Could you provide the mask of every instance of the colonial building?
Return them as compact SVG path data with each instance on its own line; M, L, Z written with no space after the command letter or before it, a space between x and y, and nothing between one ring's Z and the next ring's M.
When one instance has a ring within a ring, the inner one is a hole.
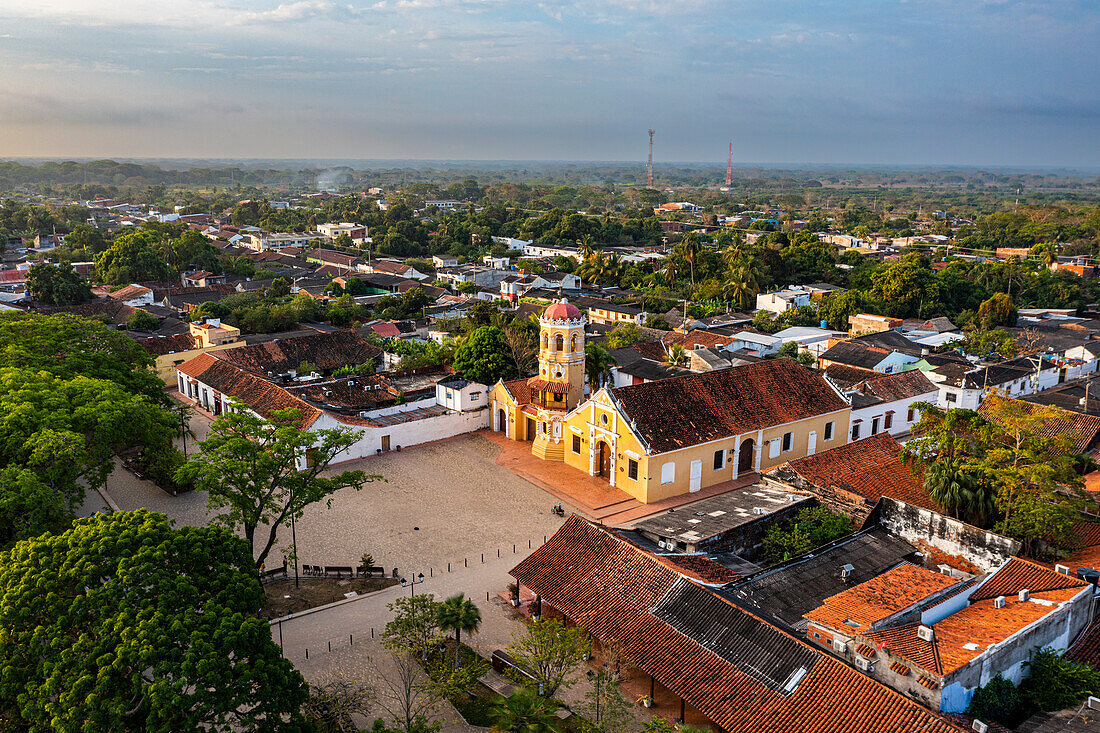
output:
M630 386L601 388L581 405L584 382L584 314L564 300L549 306L540 319L539 373L536 377L497 383L490 392L493 428L513 439L533 441L532 452L543 459L561 460L591 476L600 476L639 501L649 503L711 486L846 443L852 409L837 389L816 372L787 359L774 359L739 367L677 377Z

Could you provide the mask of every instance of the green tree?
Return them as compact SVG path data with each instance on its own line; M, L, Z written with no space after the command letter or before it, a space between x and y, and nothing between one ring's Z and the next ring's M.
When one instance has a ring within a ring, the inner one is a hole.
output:
M114 382L80 376L66 379L28 369L0 368L0 467L14 466L31 470L49 490L65 497L69 511L79 507L87 489L102 487L113 469L115 453L126 448L158 449L170 444L176 430L175 421L167 411L144 396L132 394Z
M74 251L83 251L89 256L93 256L107 249L108 243L101 230L94 226L87 224L77 224L70 233L65 235L64 243Z
M946 459L941 461L934 461L927 466L924 477L924 487L934 502L955 516L975 525L982 526L995 515L995 492L991 484L976 477L966 469L961 461Z
M556 714L557 704L552 700L539 695L532 688L520 688L506 698L501 698L494 703L490 711L490 718L493 723L492 730L504 733L559 733L559 720Z
M481 613L475 604L460 593L440 603L438 609L438 623L440 628L445 631L454 631L456 648L456 666L461 666L461 634L464 630L468 634L477 632L481 622Z
M160 325L160 320L145 310L136 309L127 322L127 328L130 330L153 331L157 330Z
M551 698L560 689L565 689L576 683L576 673L581 664L587 659L590 651L590 643L584 630L580 627L567 627L561 620L544 618L526 626L522 632L517 632L508 646L508 653L534 675L543 688L544 695Z
M306 507L323 500L330 504L334 492L348 488L359 490L365 482L382 478L365 475L363 471L346 471L333 475L324 475L333 460L357 442L358 434L345 428L313 430L302 426L302 414L295 409L273 411L265 419L235 404L232 410L219 416L212 425L207 438L199 443L202 450L179 470L177 480L191 482L208 493L208 507L217 514L217 522L234 530L241 531L251 547L257 566L262 565L276 542L278 530L295 518L300 519Z
M68 499L63 493L45 484L34 471L16 466L10 466L0 470L0 551L17 541L38 536L46 532L60 533L69 527L74 518Z
M100 322L67 314L47 315L28 313L0 313L0 366L47 372L65 380L79 376L113 381L131 392L141 394L158 404L168 405L163 383L152 369L153 359L143 348L125 334L109 329Z
M1014 326L1017 319L1017 310L1011 298L1006 293L996 293L980 304L978 311L978 317L982 329L988 331L1003 326Z
M607 344L607 349L614 349L621 348L632 345L642 340L643 335L640 327L632 323L621 323L616 325L608 335Z
M145 228L119 236L110 247L96 257L95 274L98 280L109 285L125 285L138 282L168 279L171 273L169 265L161 253L161 237Z
M975 691L966 712L971 717L987 722L996 722L1013 729L1022 721L1022 699L1018 687L998 673L993 679Z
M271 638L267 621L254 615L264 598L245 542L225 530L209 527L174 527L166 517L143 511L99 515L78 521L69 531L20 542L2 555L0 573L0 717L32 729L75 733L90 730L191 730L240 731L305 730L299 710L306 699L306 684Z
M1087 696L1100 694L1100 672L1091 666L1074 662L1065 658L1052 649L1046 648L1033 654L1030 661L1030 676L1021 683L1020 691L1026 705L1042 711L1054 711L1076 706Z
M604 384L610 381L613 375L612 367L617 363L608 350L598 343L590 342L585 345L585 371L591 395L593 394Z
M435 600L433 594L421 594L402 597L387 605L394 617L387 623L383 635L383 644L392 650L409 650L424 658L437 646L442 637L442 630L440 624L440 603Z
M852 532L851 520L847 517L831 512L827 507L818 506L800 510L793 519L780 525L774 525L769 528L763 540L762 546L765 557L774 562L780 562L802 554Z
M40 303L51 305L74 305L84 303L93 299L91 289L87 281L73 270L71 264L63 263L57 266L46 264L32 264L27 275L27 287L32 297Z
M487 385L491 385L513 373L513 363L509 357L510 349L506 335L500 328L493 326L480 326L470 333L455 350L454 359L454 366L466 378Z
M909 317L920 317L928 313L934 313L938 307L938 285L934 273L918 255L907 255L901 259L886 265L872 274L871 279L873 297L882 309L885 315L902 318Z

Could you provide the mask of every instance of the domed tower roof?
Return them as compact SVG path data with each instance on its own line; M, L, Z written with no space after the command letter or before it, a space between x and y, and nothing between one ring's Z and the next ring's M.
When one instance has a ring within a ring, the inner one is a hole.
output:
M581 312L579 308L567 302L565 298L548 306L544 312L542 317L553 320L564 320L562 321L575 320L581 316Z

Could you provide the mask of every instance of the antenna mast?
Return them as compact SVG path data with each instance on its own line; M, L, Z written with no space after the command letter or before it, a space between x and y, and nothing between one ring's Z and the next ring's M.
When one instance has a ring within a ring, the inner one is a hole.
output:
M654 132L653 128L648 130L649 138L649 152L647 168L647 188L653 188L653 172L652 168L653 160L653 142Z
M725 180L725 186L728 190L732 185L732 141L730 141L729 148L729 154L727 162L727 170Z

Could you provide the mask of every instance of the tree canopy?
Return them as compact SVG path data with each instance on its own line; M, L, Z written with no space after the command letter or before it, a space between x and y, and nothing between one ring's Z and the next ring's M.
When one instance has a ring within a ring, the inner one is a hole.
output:
M86 302L93 298L90 286L84 278L74 271L70 264L64 263L57 266L37 263L31 266L27 275L27 287L34 299L41 303L49 305L74 305Z
M492 385L500 379L508 377L513 373L514 363L510 356L511 351L506 335L500 328L493 326L481 326L470 333L455 350L454 359L454 366L466 378L487 385Z
M271 638L267 621L254 615L264 600L246 542L221 528L174 527L165 516L142 511L100 515L77 521L71 530L20 542L0 557L0 718L35 729L75 733L90 730L142 730L285 731L304 730L299 710L307 695L305 683Z

